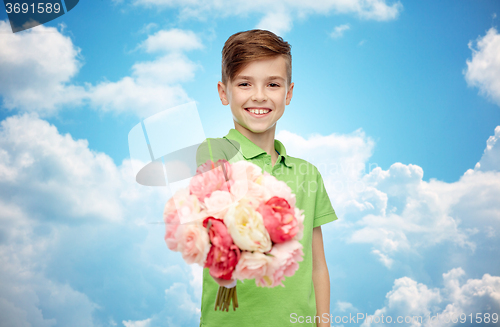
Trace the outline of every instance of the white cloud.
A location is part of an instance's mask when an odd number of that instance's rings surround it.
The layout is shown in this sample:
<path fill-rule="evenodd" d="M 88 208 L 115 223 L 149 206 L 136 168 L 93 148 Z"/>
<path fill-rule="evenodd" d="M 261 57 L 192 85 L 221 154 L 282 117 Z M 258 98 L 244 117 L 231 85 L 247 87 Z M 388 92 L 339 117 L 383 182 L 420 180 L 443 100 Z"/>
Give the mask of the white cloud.
<path fill-rule="evenodd" d="M 201 268 L 175 264 L 183 261 L 177 253 L 169 254 L 162 240 L 163 228 L 153 228 L 148 222 L 160 220 L 165 193 L 159 194 L 157 189 L 138 186 L 133 179 L 128 161 L 117 167 L 106 155 L 90 151 L 86 141 L 72 139 L 70 135 L 60 135 L 54 127 L 32 115 L 9 117 L 2 122 L 0 133 L 0 251 L 0 315 L 15 325 L 51 326 L 55 324 L 79 326 L 70 319 L 76 319 L 86 326 L 93 326 L 93 313 L 100 307 L 112 304 L 88 290 L 92 287 L 73 286 L 75 277 L 64 272 L 64 283 L 46 272 L 53 264 L 59 271 L 65 262 L 81 260 L 92 271 L 92 258 L 86 257 L 91 243 L 97 243 L 101 260 L 120 271 L 120 287 L 131 287 L 126 293 L 134 295 L 138 300 L 122 300 L 125 305 L 144 304 L 150 296 L 140 292 L 156 283 L 148 280 L 154 272 L 171 283 L 163 288 L 162 300 L 165 306 L 157 313 L 144 316 L 106 317 L 106 321 L 117 321 L 130 324 L 147 323 L 151 326 L 164 325 L 196 325 L 199 315 Z M 369 253 L 393 270 L 401 264 L 401 257 L 420 253 L 444 243 L 455 246 L 454 255 L 471 254 L 476 245 L 498 249 L 498 241 L 494 236 L 500 234 L 500 173 L 489 170 L 470 170 L 456 182 L 423 181 L 423 169 L 415 165 L 394 164 L 387 170 L 370 167 L 369 161 L 375 143 L 360 130 L 348 135 L 311 136 L 306 138 L 283 130 L 276 137 L 285 143 L 288 154 L 309 160 L 320 168 L 340 220 L 326 228 L 336 228 L 345 245 L 352 246 L 349 242 L 369 244 Z M 396 282 L 383 309 L 388 314 L 399 312 L 424 313 L 479 311 L 483 305 L 496 309 L 493 299 L 498 298 L 498 278 L 488 275 L 462 283 L 460 270 L 453 270 L 445 276 L 445 287 L 441 289 L 428 286 L 407 277 Z M 335 309 L 340 312 L 354 311 L 350 302 L 338 302 Z M 84 276 L 97 284 L 114 275 L 102 271 L 104 276 Z M 496 137 L 486 147 L 496 152 Z M 141 269 L 135 276 L 124 269 Z M 102 255 L 110 246 L 114 250 Z M 349 184 L 361 186 L 349 189 Z M 346 185 L 343 191 L 339 183 Z"/>
<path fill-rule="evenodd" d="M 293 156 L 307 160 L 316 165 L 321 173 L 337 179 L 343 179 L 356 180 L 366 173 L 366 163 L 372 154 L 375 143 L 369 136 L 368 138 L 360 128 L 353 133 L 340 135 L 334 134 L 324 136 L 316 134 L 311 135 L 306 139 L 301 136 L 288 131 L 280 131 L 275 138 L 283 142 L 287 147 L 287 153 Z M 375 163 L 373 167 L 378 166 Z"/>
<path fill-rule="evenodd" d="M 335 304 L 334 310 L 332 311 L 337 312 L 353 312 L 360 311 L 350 303 L 349 302 L 337 301 Z"/>
<path fill-rule="evenodd" d="M 500 105 L 500 35 L 496 29 L 492 27 L 488 31 L 485 36 L 478 38 L 475 43 L 469 41 L 469 47 L 472 51 L 472 59 L 467 61 L 467 68 L 464 72 L 466 80 L 469 86 L 479 87 L 480 93 L 490 98 L 496 105 Z"/>
<path fill-rule="evenodd" d="M 4 155 L 0 157 L 0 198 L 11 206 L 8 212 L 28 212 L 38 219 L 72 225 L 87 221 L 108 223 L 121 223 L 133 217 L 133 221 L 151 221 L 150 212 L 140 203 L 146 200 L 159 202 L 161 212 L 163 201 L 169 196 L 166 188 L 143 187 L 136 183 L 130 161 L 125 159 L 118 168 L 107 154 L 91 151 L 86 140 L 74 140 L 69 134 L 61 135 L 54 126 L 32 114 L 9 117 L 0 123 L 0 148 L 4 150 Z"/>
<path fill-rule="evenodd" d="M 165 296 L 170 300 L 175 299 L 175 301 L 178 305 L 178 309 L 183 311 L 189 316 L 195 315 L 200 313 L 200 309 L 199 309 L 197 304 L 192 301 L 191 296 L 187 291 L 187 288 L 185 284 L 178 283 L 174 283 L 169 289 L 165 290 Z"/>
<path fill-rule="evenodd" d="M 393 259 L 392 259 L 387 255 L 376 249 L 372 250 L 372 253 L 378 256 L 379 261 L 383 263 L 382 264 L 388 268 L 391 268 L 394 261 Z"/>
<path fill-rule="evenodd" d="M 358 9 L 359 16 L 365 19 L 371 19 L 379 21 L 384 21 L 388 20 L 395 19 L 399 16 L 399 13 L 403 10 L 403 6 L 399 1 L 395 2 L 391 5 L 387 5 L 386 1 L 369 0 L 364 1 L 359 1 L 357 7 L 362 9 Z"/>
<path fill-rule="evenodd" d="M 491 137 L 481 162 L 492 162 L 481 166 L 490 171 L 468 171 L 455 183 L 446 183 L 432 179 L 428 182 L 423 180 L 423 169 L 417 165 L 395 163 L 387 171 L 368 161 L 373 149 L 373 142 L 360 131 L 349 135 L 314 136 L 306 139 L 284 130 L 277 135 L 277 139 L 284 142 L 290 155 L 306 159 L 318 167 L 322 175 L 336 213 L 340 217 L 339 221 L 324 228 L 333 228 L 346 242 L 366 244 L 371 247 L 370 252 L 385 266 L 391 269 L 400 264 L 399 259 L 409 255 L 418 255 L 440 244 L 447 244 L 460 247 L 462 255 L 469 256 L 473 254 L 479 243 L 484 244 L 485 239 L 490 246 L 498 246 L 496 239 L 491 236 L 500 234 L 500 204 L 497 200 L 500 196 L 500 173 L 489 169 L 495 166 L 491 158 L 496 151 L 497 136 Z"/>
<path fill-rule="evenodd" d="M 165 304 L 163 308 L 160 312 L 154 314 L 146 320 L 133 322 L 129 321 L 126 323 L 135 323 L 131 325 L 123 324 L 127 327 L 131 326 L 136 327 L 143 326 L 137 324 L 137 323 L 148 322 L 144 325 L 145 327 L 154 326 L 176 326 L 191 326 L 198 325 L 200 320 L 200 314 L 199 301 L 194 302 L 190 293 L 185 283 L 174 283 L 171 287 L 165 290 Z"/>
<path fill-rule="evenodd" d="M 150 325 L 151 320 L 149 317 L 148 319 L 140 321 L 124 321 L 122 322 L 125 327 L 149 327 Z"/>
<path fill-rule="evenodd" d="M 54 233 L 43 236 L 36 232 L 41 226 L 36 219 L 36 210 L 32 213 L 26 213 L 24 208 L 11 203 L 6 203 L 3 195 L 0 199 L 0 220 L 1 224 L 0 237 L 0 315 L 5 326 L 43 326 L 66 325 L 86 327 L 93 326 L 92 312 L 99 307 L 85 295 L 67 284 L 58 282 L 47 278 L 43 272 L 47 256 L 47 249 L 53 245 L 56 237 Z"/>
<path fill-rule="evenodd" d="M 168 195 L 165 189 L 140 186 L 135 182 L 129 160 L 117 167 L 107 155 L 91 151 L 86 140 L 73 140 L 71 136 L 59 134 L 56 128 L 32 114 L 10 117 L 1 122 L 0 131 L 0 197 L 0 317 L 11 326 L 101 326 L 103 321 L 96 321 L 96 312 L 106 309 L 105 322 L 114 321 L 111 315 L 116 314 L 141 305 L 149 305 L 159 279 L 190 283 L 179 265 L 182 260 L 167 249 L 163 240 L 164 226 L 148 223 L 160 221 L 163 207 Z M 113 308 L 117 296 L 133 295 L 131 299 L 122 299 L 118 308 Z M 104 295 L 101 290 L 103 281 L 106 281 Z M 160 302 L 165 300 L 159 289 Z"/>
<path fill-rule="evenodd" d="M 142 28 L 139 31 L 139 33 L 143 33 L 148 34 L 153 30 L 158 28 L 158 24 L 154 23 L 151 22 L 151 23 L 144 24 Z"/>
<path fill-rule="evenodd" d="M 143 118 L 150 116 L 162 110 L 173 107 L 177 105 L 191 101 L 186 92 L 180 85 L 161 85 L 143 84 L 131 77 L 125 77 L 117 82 L 103 82 L 89 88 L 89 97 L 92 105 L 97 109 L 105 112 L 126 113 L 132 113 Z"/>
<path fill-rule="evenodd" d="M 334 29 L 330 34 L 331 37 L 334 38 L 340 38 L 343 36 L 344 32 L 350 29 L 350 27 L 348 24 L 345 24 L 337 26 Z"/>
<path fill-rule="evenodd" d="M 363 131 L 360 129 L 350 134 L 342 135 L 333 134 L 325 136 L 319 135 L 312 135 L 306 139 L 299 135 L 286 131 L 280 131 L 276 136 L 277 139 L 283 142 L 287 149 L 287 154 L 306 160 L 316 165 L 321 174 L 333 205 L 337 213 L 342 217 L 345 213 L 345 209 L 351 205 L 356 206 L 372 205 L 366 201 L 353 203 L 355 196 L 358 192 L 356 189 L 365 187 L 360 181 L 362 176 L 379 165 L 368 162 L 372 154 L 375 143 L 371 138 L 367 137 Z"/>
<path fill-rule="evenodd" d="M 75 141 L 69 135 L 63 136 L 59 134 L 56 128 L 45 121 L 39 119 L 33 114 L 10 117 L 0 123 L 0 146 L 3 150 L 2 161 L 0 165 L 0 185 L 2 198 L 9 202 L 55 220 L 62 219 L 69 221 L 83 219 L 91 217 L 107 220 L 123 220 L 123 208 L 118 200 L 121 186 L 121 177 L 110 157 L 103 154 L 94 153 L 88 149 L 88 142 L 84 140 Z"/>
<path fill-rule="evenodd" d="M 133 76 L 139 85 L 156 85 L 154 84 L 168 85 L 188 81 L 193 79 L 198 66 L 188 59 L 185 55 L 173 53 L 172 54 L 168 54 L 153 61 L 145 62 L 141 62 L 134 64 L 132 68 L 133 72 Z"/>
<path fill-rule="evenodd" d="M 463 175 L 457 182 L 447 183 L 434 180 L 427 182 L 422 180 L 422 170 L 419 166 L 394 164 L 386 172 L 378 168 L 361 179 L 367 188 L 354 197 L 353 203 L 365 201 L 373 205 L 359 205 L 346 210 L 346 216 L 349 220 L 356 221 L 352 226 L 351 242 L 371 244 L 374 248 L 373 252 L 389 268 L 392 263 L 391 257 L 399 252 L 412 253 L 443 243 L 454 244 L 463 248 L 463 254 L 475 252 L 478 241 L 482 243 L 490 235 L 494 235 L 500 228 L 500 205 L 496 199 L 500 198 L 500 173 L 491 171 L 487 172 L 471 172 Z M 498 246 L 496 239 L 491 239 L 490 245 Z"/>
<path fill-rule="evenodd" d="M 449 302 L 441 313 L 442 316 L 455 317 L 460 317 L 461 314 L 466 312 L 471 313 L 480 313 L 483 319 L 486 313 L 498 313 L 500 310 L 500 277 L 488 274 L 484 274 L 481 279 L 468 279 L 465 283 L 461 285 L 460 280 L 466 273 L 460 268 L 451 270 L 447 273 L 443 274 L 444 284 L 447 291 Z M 436 323 L 431 326 L 446 326 L 446 323 Z"/>
<path fill-rule="evenodd" d="M 70 38 L 64 35 L 55 28 L 41 25 L 29 30 L 13 34 L 7 21 L 0 21 L 0 73 L 0 94 L 3 98 L 3 106 L 8 109 L 20 109 L 24 111 L 36 111 L 47 115 L 52 114 L 65 105 L 80 105 L 85 90 L 78 86 L 69 84 L 71 78 L 77 74 L 81 65 L 80 49 L 74 46 Z"/>
<path fill-rule="evenodd" d="M 0 21 L 0 32 L 3 36 L 0 40 L 0 94 L 3 98 L 3 106 L 9 109 L 17 109 L 21 111 L 36 112 L 43 116 L 53 115 L 63 108 L 88 104 L 97 110 L 119 113 L 132 113 L 140 117 L 146 117 L 170 107 L 192 101 L 180 83 L 192 80 L 199 65 L 191 61 L 183 52 L 203 48 L 199 37 L 191 31 L 177 29 L 163 30 L 149 36 L 137 47 L 149 53 L 157 53 L 158 57 L 151 61 L 136 62 L 132 67 L 132 74 L 115 82 L 106 80 L 99 83 L 86 82 L 84 86 L 71 85 L 71 80 L 78 72 L 82 64 L 78 49 L 66 35 L 54 28 L 41 26 L 19 33 L 12 34 L 6 21 Z M 4 155 L 0 150 L 0 156 Z"/>
<path fill-rule="evenodd" d="M 499 240 L 495 238 L 490 238 L 489 235 L 500 234 L 500 204 L 498 200 L 500 197 L 500 173 L 493 171 L 484 172 L 479 171 L 464 174 L 457 183 L 450 184 L 434 182 L 435 191 L 443 194 L 442 199 L 444 208 L 448 208 L 450 216 L 453 216 L 463 229 L 468 229 L 474 236 L 470 239 L 483 243 L 488 240 L 490 246 L 494 245 L 499 246 Z"/>
<path fill-rule="evenodd" d="M 403 250 L 409 251 L 412 246 L 427 246 L 434 245 L 445 240 L 456 242 L 461 245 L 472 245 L 466 242 L 467 237 L 464 232 L 457 228 L 457 223 L 448 213 L 447 203 L 440 198 L 448 196 L 444 191 L 440 192 L 435 190 L 432 183 L 423 182 L 423 171 L 419 166 L 395 163 L 387 171 L 377 168 L 363 177 L 362 181 L 367 189 L 359 193 L 365 198 L 375 198 L 381 196 L 377 202 L 373 202 L 373 206 L 379 214 L 367 214 L 356 224 L 360 227 L 352 235 L 351 241 L 376 244 L 378 249 L 387 254 L 394 251 Z M 365 194 L 372 194 L 371 197 Z"/>
<path fill-rule="evenodd" d="M 396 19 L 403 8 L 402 4 L 398 1 L 374 0 L 323 0 L 311 2 L 292 0 L 281 2 L 271 2 L 260 0 L 248 2 L 223 0 L 224 1 L 201 1 L 195 0 L 186 2 L 181 0 L 130 0 L 135 5 L 157 8 L 178 8 L 182 19 L 195 18 L 205 21 L 209 18 L 217 17 L 240 16 L 246 17 L 250 14 L 262 14 L 264 18 L 257 24 L 258 28 L 269 29 L 279 34 L 285 33 L 291 29 L 292 21 L 297 18 L 303 19 L 310 15 L 347 14 L 353 14 L 363 19 L 382 21 Z"/>
<path fill-rule="evenodd" d="M 150 36 L 139 46 L 145 49 L 148 53 L 163 52 L 177 52 L 201 49 L 203 46 L 197 35 L 191 31 L 186 31 L 174 28 L 169 30 L 161 30 Z"/>
<path fill-rule="evenodd" d="M 480 161 L 476 165 L 474 170 L 479 171 L 500 171 L 500 141 L 499 143 L 500 135 L 500 126 L 496 126 L 494 135 L 490 136 L 487 141 L 487 145 L 482 156 Z"/>
<path fill-rule="evenodd" d="M 190 281 L 190 284 L 194 291 L 195 298 L 198 300 L 197 303 L 201 303 L 202 288 L 203 282 L 203 268 L 197 264 L 194 264 L 190 265 L 191 270 L 192 278 Z"/>
<path fill-rule="evenodd" d="M 176 29 L 162 30 L 148 37 L 139 47 L 151 53 L 161 53 L 161 55 L 152 61 L 134 63 L 132 76 L 127 76 L 116 82 L 105 81 L 93 86 L 88 84 L 88 97 L 92 106 L 107 112 L 125 113 L 130 112 L 140 117 L 147 117 L 166 109 L 184 103 L 192 101 L 180 84 L 193 79 L 199 66 L 187 58 L 182 52 L 202 48 L 201 42 L 193 32 Z"/>
<path fill-rule="evenodd" d="M 287 32 L 291 30 L 293 24 L 292 19 L 289 14 L 283 11 L 272 11 L 264 15 L 264 16 L 257 25 L 256 28 L 261 29 L 268 30 L 278 35 L 283 35 Z"/>
<path fill-rule="evenodd" d="M 406 325 L 411 326 L 461 326 L 464 321 L 460 321 L 460 314 L 462 318 L 471 319 L 467 316 L 472 313 L 474 322 L 476 318 L 476 313 L 480 313 L 482 319 L 485 314 L 499 313 L 500 307 L 500 277 L 484 274 L 481 279 L 468 279 L 464 284 L 462 281 L 465 273 L 460 267 L 443 274 L 444 288 L 431 288 L 408 277 L 396 279 L 392 289 L 386 296 L 386 305 L 382 308 L 375 311 L 373 315 L 378 317 L 365 320 L 362 327 L 382 326 L 387 325 L 380 321 L 381 316 L 391 316 L 392 323 L 396 323 L 397 316 L 408 319 Z M 454 320 L 459 322 L 450 324 L 449 320 Z"/>

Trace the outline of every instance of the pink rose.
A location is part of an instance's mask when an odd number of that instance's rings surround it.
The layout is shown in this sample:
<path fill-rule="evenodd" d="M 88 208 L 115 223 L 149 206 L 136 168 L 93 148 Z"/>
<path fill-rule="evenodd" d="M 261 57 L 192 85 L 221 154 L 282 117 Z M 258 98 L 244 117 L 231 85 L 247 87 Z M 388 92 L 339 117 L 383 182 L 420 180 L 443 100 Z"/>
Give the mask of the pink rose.
<path fill-rule="evenodd" d="M 223 159 L 220 159 L 215 163 L 210 160 L 199 166 L 196 171 L 196 174 L 201 174 L 209 171 L 215 169 L 221 169 L 227 178 L 225 179 L 227 180 L 231 178 L 231 165 L 228 161 Z"/>
<path fill-rule="evenodd" d="M 182 226 L 178 224 L 167 224 L 166 227 L 166 231 L 164 239 L 168 248 L 173 251 L 177 251 L 178 247 L 178 240 L 176 236 L 177 229 Z"/>
<path fill-rule="evenodd" d="M 237 180 L 247 180 L 254 181 L 262 175 L 262 169 L 258 166 L 250 162 L 244 160 L 240 160 L 232 164 L 231 168 L 232 170 L 232 179 L 236 181 Z"/>
<path fill-rule="evenodd" d="M 266 191 L 262 186 L 255 182 L 247 180 L 236 180 L 231 186 L 231 193 L 234 197 L 234 201 L 238 201 L 244 198 L 254 206 L 254 208 L 257 208 L 261 202 L 265 201 Z"/>
<path fill-rule="evenodd" d="M 284 278 L 293 276 L 299 266 L 298 262 L 303 261 L 303 256 L 302 245 L 296 240 L 274 245 L 270 253 L 273 257 L 273 259 L 270 268 L 265 276 L 256 280 L 257 286 L 268 287 L 274 287 L 278 285 L 284 286 L 282 282 Z"/>
<path fill-rule="evenodd" d="M 196 196 L 190 195 L 188 189 L 181 189 L 172 196 L 167 202 L 164 209 L 163 216 L 166 227 L 166 230 L 164 239 L 169 249 L 175 251 L 179 251 L 178 247 L 179 239 L 177 235 L 177 231 L 181 226 L 183 224 L 187 222 L 192 222 L 197 220 L 201 221 L 206 216 L 206 212 L 201 210 L 201 205 Z"/>
<path fill-rule="evenodd" d="M 210 268 L 210 274 L 215 277 L 223 279 L 230 280 L 234 270 L 240 258 L 240 249 L 235 245 L 224 224 L 221 220 L 212 217 L 208 217 L 203 222 L 204 227 L 209 227 L 209 237 L 212 245 L 207 256 L 204 268 Z"/>
<path fill-rule="evenodd" d="M 282 243 L 291 240 L 299 231 L 300 226 L 299 225 L 296 217 L 294 208 L 291 208 L 287 201 L 285 199 L 277 197 L 273 197 L 266 202 L 261 204 L 257 210 L 262 215 L 264 222 L 264 224 L 270 236 L 271 240 L 275 243 Z"/>
<path fill-rule="evenodd" d="M 265 193 L 265 188 L 260 185 L 259 184 L 254 182 L 248 181 L 248 190 L 246 196 L 249 201 L 256 207 L 262 202 L 265 201 L 266 191 Z"/>
<path fill-rule="evenodd" d="M 234 201 L 238 201 L 240 200 L 247 195 L 248 189 L 248 181 L 246 180 L 234 180 L 231 186 L 230 192 L 233 196 L 234 197 Z"/>
<path fill-rule="evenodd" d="M 272 262 L 272 257 L 264 254 L 260 252 L 251 252 L 243 251 L 233 274 L 233 278 L 242 280 L 247 279 L 257 279 L 267 274 L 269 268 Z"/>
<path fill-rule="evenodd" d="M 227 229 L 222 220 L 211 217 L 207 217 L 203 222 L 203 226 L 207 229 L 210 222 L 210 226 L 208 232 L 210 241 L 214 246 L 219 247 L 229 247 L 233 244 L 233 240 L 227 230 Z"/>
<path fill-rule="evenodd" d="M 230 189 L 231 180 L 226 181 L 227 170 L 225 176 L 225 171 L 220 166 L 213 169 L 203 172 L 194 176 L 190 182 L 189 189 L 190 193 L 196 196 L 199 200 L 203 202 L 205 198 L 210 196 L 214 191 L 218 190 L 225 191 L 229 191 Z M 224 167 L 228 167 L 225 164 Z"/>
<path fill-rule="evenodd" d="M 165 236 L 164 238 L 167 245 L 170 250 L 177 251 L 178 241 L 176 237 L 176 233 L 178 226 L 179 228 L 180 221 L 177 213 L 177 209 L 174 202 L 174 198 L 172 196 L 167 202 L 164 209 L 163 216 L 166 228 Z"/>
<path fill-rule="evenodd" d="M 283 198 L 289 203 L 291 207 L 294 207 L 296 202 L 295 194 L 293 194 L 290 187 L 284 182 L 279 180 L 275 177 L 271 175 L 266 172 L 263 176 L 261 183 L 266 191 L 265 201 L 273 197 L 278 197 Z"/>
<path fill-rule="evenodd" d="M 174 223 L 179 223 L 179 218 L 177 212 L 177 208 L 174 202 L 174 198 L 172 196 L 167 202 L 164 208 L 163 216 L 165 224 Z"/>
<path fill-rule="evenodd" d="M 203 266 L 206 260 L 210 247 L 209 237 L 205 227 L 199 224 L 186 224 L 177 229 L 177 233 L 176 237 L 178 241 L 178 245 L 177 250 L 181 253 L 184 260 L 189 264 L 196 263 Z"/>
<path fill-rule="evenodd" d="M 230 192 L 222 191 L 214 191 L 211 196 L 205 199 L 205 204 L 207 209 L 207 214 L 216 218 L 222 219 L 227 211 L 228 207 L 234 202 L 233 197 Z"/>
<path fill-rule="evenodd" d="M 177 214 L 180 222 L 182 224 L 193 222 L 197 220 L 201 222 L 203 217 L 202 206 L 198 199 L 195 195 L 189 194 L 189 191 L 186 189 L 182 189 L 177 192 L 173 195 L 175 205 L 177 210 Z"/>

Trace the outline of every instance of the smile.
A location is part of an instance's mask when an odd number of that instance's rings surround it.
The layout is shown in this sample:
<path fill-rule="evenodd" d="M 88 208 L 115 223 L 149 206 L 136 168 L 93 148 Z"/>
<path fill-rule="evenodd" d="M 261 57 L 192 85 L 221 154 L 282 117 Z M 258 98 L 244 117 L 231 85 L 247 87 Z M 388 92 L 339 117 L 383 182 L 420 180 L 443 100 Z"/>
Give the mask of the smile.
<path fill-rule="evenodd" d="M 244 110 L 246 110 L 253 114 L 258 115 L 264 115 L 270 112 L 272 110 L 268 109 L 256 109 L 251 108 L 247 109 Z"/>

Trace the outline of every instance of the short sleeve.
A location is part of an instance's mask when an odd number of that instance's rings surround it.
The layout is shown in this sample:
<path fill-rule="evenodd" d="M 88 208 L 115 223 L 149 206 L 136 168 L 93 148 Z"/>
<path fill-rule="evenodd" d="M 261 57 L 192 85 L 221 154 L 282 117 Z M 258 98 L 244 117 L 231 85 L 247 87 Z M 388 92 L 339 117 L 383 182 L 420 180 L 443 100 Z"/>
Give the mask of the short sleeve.
<path fill-rule="evenodd" d="M 323 180 L 319 172 L 315 167 L 317 186 L 315 209 L 315 214 L 314 218 L 313 227 L 317 227 L 335 220 L 338 219 L 334 210 L 331 204 L 331 202 L 326 190 Z"/>

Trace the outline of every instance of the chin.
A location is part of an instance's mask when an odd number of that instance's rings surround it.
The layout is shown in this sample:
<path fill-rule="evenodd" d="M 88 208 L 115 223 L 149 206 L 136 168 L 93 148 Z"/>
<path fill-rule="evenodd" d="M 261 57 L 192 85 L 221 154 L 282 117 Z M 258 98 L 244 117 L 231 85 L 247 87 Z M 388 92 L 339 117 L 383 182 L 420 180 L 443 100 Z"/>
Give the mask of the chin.
<path fill-rule="evenodd" d="M 253 133 L 258 134 L 263 133 L 269 130 L 271 128 L 269 127 L 253 127 L 249 126 L 251 127 L 244 127 L 248 130 Z"/>
<path fill-rule="evenodd" d="M 240 123 L 239 121 L 235 120 L 235 124 L 236 122 L 238 125 L 252 133 L 256 134 L 260 134 L 265 132 L 271 129 L 275 124 L 273 124 L 270 126 L 267 124 L 256 125 L 254 124 L 246 124 L 246 122 L 242 122 Z"/>

